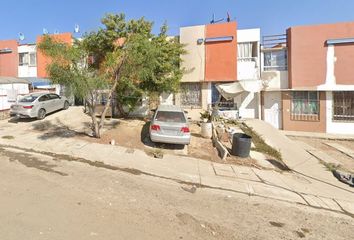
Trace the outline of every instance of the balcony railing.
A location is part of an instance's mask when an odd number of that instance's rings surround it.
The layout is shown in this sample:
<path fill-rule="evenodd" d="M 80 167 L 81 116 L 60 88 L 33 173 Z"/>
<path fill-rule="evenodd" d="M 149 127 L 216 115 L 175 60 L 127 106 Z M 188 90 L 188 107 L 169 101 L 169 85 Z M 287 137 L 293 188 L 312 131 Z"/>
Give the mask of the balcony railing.
<path fill-rule="evenodd" d="M 285 34 L 279 34 L 277 35 L 267 35 L 262 37 L 262 44 L 263 48 L 269 48 L 282 47 L 286 47 L 287 45 L 287 35 Z"/>

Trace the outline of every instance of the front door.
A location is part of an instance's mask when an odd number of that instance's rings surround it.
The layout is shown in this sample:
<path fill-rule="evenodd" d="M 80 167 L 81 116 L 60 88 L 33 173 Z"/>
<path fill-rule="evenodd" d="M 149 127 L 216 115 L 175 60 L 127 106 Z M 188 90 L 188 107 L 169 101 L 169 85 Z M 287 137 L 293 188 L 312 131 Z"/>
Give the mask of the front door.
<path fill-rule="evenodd" d="M 282 115 L 281 110 L 282 112 L 281 103 L 281 92 L 264 92 L 264 121 L 268 122 L 270 124 L 277 129 L 282 129 L 282 121 L 281 117 Z"/>

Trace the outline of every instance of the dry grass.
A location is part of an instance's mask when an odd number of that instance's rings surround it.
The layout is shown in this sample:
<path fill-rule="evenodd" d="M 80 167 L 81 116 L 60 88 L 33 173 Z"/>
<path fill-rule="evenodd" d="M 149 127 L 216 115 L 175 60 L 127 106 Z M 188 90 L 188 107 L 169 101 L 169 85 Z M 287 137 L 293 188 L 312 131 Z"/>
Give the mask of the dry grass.
<path fill-rule="evenodd" d="M 244 133 L 252 137 L 252 140 L 255 146 L 252 150 L 260 152 L 272 157 L 276 159 L 277 160 L 282 161 L 282 157 L 280 152 L 267 144 L 262 137 L 258 134 L 250 127 L 244 124 L 238 124 L 238 125 Z"/>

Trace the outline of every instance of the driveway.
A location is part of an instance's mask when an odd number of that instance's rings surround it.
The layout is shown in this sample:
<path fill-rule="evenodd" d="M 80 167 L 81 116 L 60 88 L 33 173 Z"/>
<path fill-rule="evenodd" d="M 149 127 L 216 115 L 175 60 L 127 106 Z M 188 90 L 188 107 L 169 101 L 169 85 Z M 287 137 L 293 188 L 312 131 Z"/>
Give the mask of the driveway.
<path fill-rule="evenodd" d="M 296 137 L 294 136 L 289 138 L 301 144 L 304 148 L 306 150 L 311 154 L 320 160 L 324 163 L 332 163 L 337 166 L 342 170 L 354 173 L 354 140 L 344 140 L 324 139 L 308 137 Z"/>
<path fill-rule="evenodd" d="M 84 113 L 83 107 L 77 106 L 73 106 L 66 110 L 61 110 L 47 115 L 45 119 L 41 120 L 33 119 L 21 119 L 13 118 L 5 120 L 0 121 L 0 129 L 6 130 L 14 133 L 24 131 L 32 131 L 39 132 L 43 133 L 43 138 L 48 138 L 57 136 L 68 137 L 73 137 L 79 135 L 90 135 L 91 133 L 90 127 L 91 123 L 91 117 Z M 116 120 L 107 120 L 106 125 L 104 130 L 110 129 L 115 126 L 119 122 Z"/>

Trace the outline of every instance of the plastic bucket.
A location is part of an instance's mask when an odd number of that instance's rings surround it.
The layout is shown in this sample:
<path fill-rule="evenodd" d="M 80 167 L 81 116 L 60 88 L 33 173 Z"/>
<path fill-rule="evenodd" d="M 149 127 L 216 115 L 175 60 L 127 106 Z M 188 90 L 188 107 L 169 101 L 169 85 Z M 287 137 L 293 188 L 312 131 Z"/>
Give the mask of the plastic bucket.
<path fill-rule="evenodd" d="M 233 134 L 232 151 L 232 155 L 238 156 L 244 158 L 245 158 L 249 157 L 251 146 L 252 139 L 251 136 L 248 135 L 243 133 L 235 133 Z"/>

